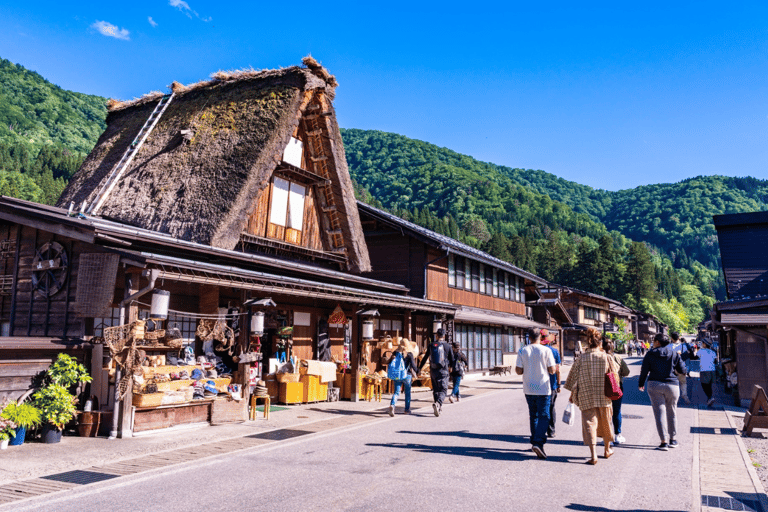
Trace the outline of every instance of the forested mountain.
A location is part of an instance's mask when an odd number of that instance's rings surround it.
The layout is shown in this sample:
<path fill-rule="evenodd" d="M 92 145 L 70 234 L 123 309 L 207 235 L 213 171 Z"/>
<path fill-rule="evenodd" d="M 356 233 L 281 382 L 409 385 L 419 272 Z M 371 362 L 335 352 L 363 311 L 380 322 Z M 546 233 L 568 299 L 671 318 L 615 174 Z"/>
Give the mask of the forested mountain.
<path fill-rule="evenodd" d="M 0 59 L 0 194 L 9 195 L 48 204 L 55 203 L 72 174 L 76 171 L 105 128 L 106 107 L 104 98 L 67 91 L 50 83 L 37 73 L 4 59 Z"/>

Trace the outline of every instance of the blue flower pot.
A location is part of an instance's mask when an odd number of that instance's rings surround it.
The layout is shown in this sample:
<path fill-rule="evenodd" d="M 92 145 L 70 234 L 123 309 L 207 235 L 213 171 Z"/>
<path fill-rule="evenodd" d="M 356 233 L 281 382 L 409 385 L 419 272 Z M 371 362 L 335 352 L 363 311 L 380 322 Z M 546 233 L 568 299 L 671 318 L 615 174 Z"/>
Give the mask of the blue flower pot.
<path fill-rule="evenodd" d="M 9 446 L 18 446 L 23 444 L 25 439 L 26 431 L 26 427 L 16 427 L 16 435 L 10 439 Z"/>

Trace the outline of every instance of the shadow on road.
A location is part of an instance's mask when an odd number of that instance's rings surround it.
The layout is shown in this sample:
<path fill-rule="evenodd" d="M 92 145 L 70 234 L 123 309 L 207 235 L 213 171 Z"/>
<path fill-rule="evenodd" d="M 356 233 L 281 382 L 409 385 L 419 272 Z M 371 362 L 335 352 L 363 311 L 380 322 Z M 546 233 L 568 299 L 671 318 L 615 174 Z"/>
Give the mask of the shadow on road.
<path fill-rule="evenodd" d="M 367 446 L 389 448 L 397 448 L 432 454 L 440 454 L 470 457 L 477 457 L 488 460 L 522 461 L 526 460 L 535 459 L 536 455 L 529 449 L 522 450 L 504 449 L 494 449 L 478 447 L 456 446 L 443 446 L 412 443 L 368 443 Z M 552 455 L 548 455 L 547 462 L 572 463 L 583 463 L 585 458 L 574 458 Z"/>
<path fill-rule="evenodd" d="M 593 505 L 572 504 L 565 506 L 566 511 L 567 510 L 585 511 L 596 512 L 651 512 L 651 509 L 611 509 L 603 507 L 597 507 Z M 669 512 L 678 512 L 670 510 Z M 684 512 L 686 511 L 679 511 Z"/>

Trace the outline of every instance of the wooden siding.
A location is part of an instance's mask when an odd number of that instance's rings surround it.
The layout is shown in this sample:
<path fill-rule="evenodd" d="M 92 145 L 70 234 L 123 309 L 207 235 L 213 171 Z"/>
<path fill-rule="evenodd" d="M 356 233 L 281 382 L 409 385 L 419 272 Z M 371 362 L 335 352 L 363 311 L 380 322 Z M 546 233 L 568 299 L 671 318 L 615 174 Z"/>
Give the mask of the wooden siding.
<path fill-rule="evenodd" d="M 458 305 L 480 308 L 519 315 L 526 315 L 525 304 L 497 297 L 482 294 L 462 289 L 452 288 L 448 286 L 447 258 L 438 261 L 430 265 L 427 271 L 428 290 L 427 299 L 446 302 Z M 433 256 L 431 252 L 428 257 Z"/>
<path fill-rule="evenodd" d="M 751 397 L 752 388 L 756 384 L 768 389 L 768 364 L 766 358 L 766 342 L 743 331 L 737 332 L 736 346 L 737 364 L 739 383 L 739 392 L 741 400 L 749 400 Z M 761 328 L 760 335 L 765 336 L 766 330 Z"/>
<path fill-rule="evenodd" d="M 372 269 L 366 276 L 375 279 L 394 283 L 409 286 L 410 282 L 411 268 L 410 250 L 409 239 L 398 235 L 385 235 L 387 236 L 366 237 L 366 242 L 368 246 Z"/>
<path fill-rule="evenodd" d="M 93 252 L 95 247 L 31 228 L 23 227 L 19 247 L 19 264 L 17 272 L 15 314 L 12 320 L 10 310 L 3 308 L 2 314 L 3 320 L 11 320 L 12 325 L 11 336 L 23 336 L 82 337 L 84 333 L 84 321 L 78 314 L 75 304 L 77 275 L 79 264 L 78 255 L 83 252 Z M 60 243 L 66 249 L 68 261 L 67 277 L 62 289 L 52 296 L 43 296 L 33 290 L 32 275 L 36 249 L 45 243 L 53 241 Z"/>
<path fill-rule="evenodd" d="M 742 296 L 756 296 L 768 293 L 768 260 L 764 257 L 768 249 L 768 225 L 760 223 L 748 225 L 718 227 L 718 237 L 723 268 L 729 297 Z"/>

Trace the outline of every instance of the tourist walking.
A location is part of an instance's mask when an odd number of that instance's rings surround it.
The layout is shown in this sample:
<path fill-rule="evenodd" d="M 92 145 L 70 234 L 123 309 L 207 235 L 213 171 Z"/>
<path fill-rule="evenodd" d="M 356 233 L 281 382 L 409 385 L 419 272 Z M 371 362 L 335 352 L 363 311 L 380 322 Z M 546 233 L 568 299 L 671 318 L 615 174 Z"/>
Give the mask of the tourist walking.
<path fill-rule="evenodd" d="M 549 339 L 549 332 L 545 329 L 541 329 L 541 344 L 549 347 L 553 354 L 556 369 L 555 374 L 550 375 L 550 379 L 552 387 L 552 392 L 550 396 L 549 417 L 549 426 L 547 430 L 547 437 L 552 438 L 556 437 L 556 424 L 557 420 L 556 407 L 556 400 L 561 390 L 560 381 L 560 366 L 562 362 L 561 356 L 558 350 L 551 344 L 552 340 Z"/>
<path fill-rule="evenodd" d="M 441 328 L 437 330 L 435 339 L 431 342 L 425 355 L 420 362 L 417 373 L 418 374 L 429 359 L 430 363 L 430 375 L 434 401 L 433 406 L 434 416 L 440 416 L 442 405 L 445 399 L 449 384 L 449 371 L 453 364 L 453 351 L 445 340 L 444 332 Z"/>
<path fill-rule="evenodd" d="M 468 366 L 468 360 L 466 355 L 462 352 L 461 352 L 459 343 L 455 342 L 453 344 L 454 361 L 451 372 L 451 377 L 453 380 L 453 388 L 452 393 L 448 396 L 449 402 L 453 403 L 454 397 L 457 402 L 460 402 L 460 384 Z"/>
<path fill-rule="evenodd" d="M 390 416 L 394 416 L 396 406 L 401 389 L 404 391 L 405 399 L 405 405 L 404 414 L 411 414 L 410 406 L 411 404 L 411 389 L 412 379 L 418 375 L 410 341 L 405 338 L 401 338 L 398 347 L 388 363 L 387 370 L 388 377 L 394 381 L 394 392 L 392 396 L 388 412 Z"/>
<path fill-rule="evenodd" d="M 707 398 L 706 406 L 712 406 L 714 402 L 712 385 L 714 384 L 717 355 L 711 348 L 712 343 L 710 339 L 704 337 L 703 342 L 704 348 L 698 351 L 698 356 L 700 363 L 700 380 L 702 388 Z"/>
<path fill-rule="evenodd" d="M 617 370 L 601 347 L 601 333 L 590 327 L 586 332 L 587 343 L 588 347 L 584 353 L 574 364 L 570 371 L 564 387 L 571 392 L 570 400 L 580 408 L 582 419 L 582 428 L 583 442 L 590 448 L 590 459 L 586 462 L 593 465 L 597 463 L 597 436 L 601 437 L 604 442 L 604 456 L 607 460 L 614 452 L 610 446 L 613 439 L 612 418 L 612 400 L 605 395 L 605 385 L 606 373 Z"/>
<path fill-rule="evenodd" d="M 516 368 L 516 373 L 523 376 L 523 389 L 525 394 L 529 412 L 530 440 L 533 450 L 539 459 L 546 459 L 544 448 L 547 438 L 546 433 L 549 426 L 549 412 L 552 387 L 550 376 L 556 373 L 556 366 L 553 353 L 549 348 L 541 344 L 541 331 L 537 328 L 528 329 L 528 336 L 530 344 L 520 349 L 517 359 Z"/>
<path fill-rule="evenodd" d="M 603 340 L 603 349 L 618 369 L 619 385 L 622 392 L 622 397 L 612 401 L 612 422 L 614 430 L 614 442 L 617 446 L 626 442 L 625 438 L 621 435 L 622 429 L 622 421 L 621 410 L 623 398 L 624 385 L 623 387 L 624 378 L 630 374 L 630 370 L 627 364 L 614 350 L 614 342 L 611 340 Z"/>
<path fill-rule="evenodd" d="M 648 394 L 650 398 L 660 441 L 659 450 L 667 451 L 669 447 L 674 448 L 678 446 L 676 426 L 677 428 L 676 408 L 680 393 L 679 382 L 676 375 L 680 373 L 686 374 L 686 368 L 679 353 L 674 352 L 669 345 L 671 340 L 665 335 L 660 333 L 655 336 L 653 347 L 643 359 L 638 385 L 641 392 L 645 390 L 646 379 L 648 383 Z M 666 418 L 661 418 L 663 413 Z"/>
<path fill-rule="evenodd" d="M 674 352 L 679 353 L 685 364 L 685 358 L 683 357 L 684 345 L 677 332 L 670 333 L 671 343 L 670 347 Z M 687 373 L 678 373 L 676 375 L 678 379 L 680 390 L 680 397 L 684 400 L 686 404 L 690 404 L 690 399 L 688 398 L 687 387 Z"/>

